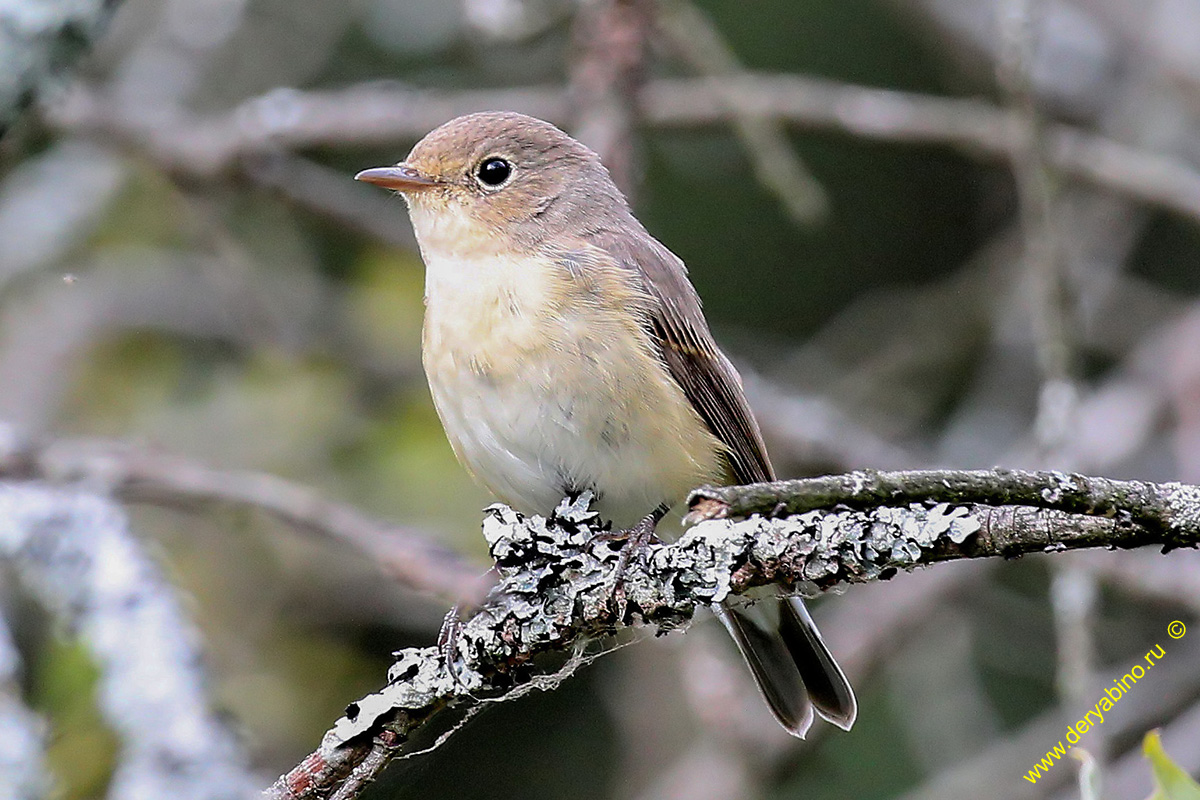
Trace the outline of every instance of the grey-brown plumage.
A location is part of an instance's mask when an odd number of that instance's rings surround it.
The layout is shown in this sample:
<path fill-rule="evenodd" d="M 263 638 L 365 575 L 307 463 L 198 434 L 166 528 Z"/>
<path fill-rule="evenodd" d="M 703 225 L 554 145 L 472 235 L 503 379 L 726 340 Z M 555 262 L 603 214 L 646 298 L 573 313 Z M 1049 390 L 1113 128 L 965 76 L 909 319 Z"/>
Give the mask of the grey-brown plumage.
<path fill-rule="evenodd" d="M 646 324 L 673 379 L 682 387 L 689 401 L 725 448 L 728 483 L 741 484 L 773 481 L 775 477 L 758 425 L 746 399 L 736 370 L 714 342 L 703 315 L 699 298 L 687 277 L 683 262 L 651 236 L 631 237 L 603 230 L 591 237 L 609 256 L 639 276 L 656 301 L 647 309 Z M 775 603 L 773 613 L 757 614 L 730 604 L 714 609 L 731 634 L 755 676 L 757 685 L 779 722 L 792 733 L 802 737 L 810 726 L 814 707 L 821 716 L 848 731 L 857 716 L 856 700 L 849 684 L 821 637 L 800 597 L 785 597 L 763 602 Z"/>
<path fill-rule="evenodd" d="M 437 410 L 456 453 L 467 469 L 504 501 L 526 513 L 548 513 L 566 492 L 591 489 L 601 512 L 619 525 L 629 525 L 660 507 L 673 505 L 700 483 L 745 483 L 772 480 L 774 473 L 736 371 L 713 340 L 683 263 L 642 227 L 594 152 L 548 123 L 511 112 L 462 116 L 429 133 L 400 165 L 361 172 L 359 178 L 401 191 L 408 203 L 427 271 L 423 360 Z M 772 711 L 788 731 L 802 737 L 816 712 L 847 730 L 855 719 L 855 698 L 800 599 L 769 600 L 754 607 L 721 606 L 716 611 L 735 639 Z"/>

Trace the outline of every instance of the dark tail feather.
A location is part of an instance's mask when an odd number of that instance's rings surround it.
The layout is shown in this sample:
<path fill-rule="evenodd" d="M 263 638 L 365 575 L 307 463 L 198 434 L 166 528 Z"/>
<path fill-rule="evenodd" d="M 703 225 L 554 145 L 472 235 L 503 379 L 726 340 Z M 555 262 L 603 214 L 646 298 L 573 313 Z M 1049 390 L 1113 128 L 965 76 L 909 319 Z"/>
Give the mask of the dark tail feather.
<path fill-rule="evenodd" d="M 803 738 L 813 720 L 813 707 L 791 654 L 778 632 L 766 630 L 742 608 L 720 605 L 713 609 L 729 631 L 753 674 L 757 686 L 777 720 L 790 734 Z"/>
<path fill-rule="evenodd" d="M 800 598 L 780 598 L 778 602 L 778 621 L 765 628 L 747 608 L 722 605 L 713 608 L 734 639 L 751 670 L 760 691 L 777 720 L 793 735 L 803 738 L 813 719 L 813 711 L 844 730 L 849 730 L 856 718 L 856 702 L 851 687 L 830 653 Z"/>
<path fill-rule="evenodd" d="M 821 717 L 847 731 L 852 727 L 857 715 L 857 703 L 852 689 L 846 677 L 828 649 L 801 598 L 789 597 L 780 599 L 780 633 L 787 644 L 812 702 Z"/>

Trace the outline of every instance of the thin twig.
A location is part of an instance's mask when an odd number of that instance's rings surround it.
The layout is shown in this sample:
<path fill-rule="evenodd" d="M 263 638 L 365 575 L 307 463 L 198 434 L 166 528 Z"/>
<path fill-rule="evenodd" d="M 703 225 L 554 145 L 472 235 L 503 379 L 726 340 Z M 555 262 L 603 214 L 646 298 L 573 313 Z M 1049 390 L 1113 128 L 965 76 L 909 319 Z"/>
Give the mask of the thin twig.
<path fill-rule="evenodd" d="M 328 800 L 353 800 L 374 780 L 390 760 L 390 752 L 394 747 L 398 737 L 394 732 L 385 730 L 374 741 L 365 758 L 353 768 L 344 783 L 330 796 Z"/>
<path fill-rule="evenodd" d="M 1012 166 L 1016 183 L 1024 245 L 1024 265 L 1030 287 L 1034 345 L 1041 382 L 1036 424 L 1037 436 L 1044 460 L 1055 461 L 1070 438 L 1072 420 L 1077 418 L 1078 390 L 1074 380 L 1075 345 L 1073 304 L 1069 298 L 1065 270 L 1065 255 L 1058 227 L 1058 176 L 1046 159 L 1043 121 L 1032 90 L 1030 72 L 1034 54 L 1035 9 L 1040 8 L 1034 0 L 1008 0 L 1000 6 L 1002 48 L 996 72 L 1014 110 L 1011 120 L 1015 145 Z"/>
<path fill-rule="evenodd" d="M 1062 208 L 1058 174 L 1045 158 L 1044 124 L 1032 86 L 1032 67 L 1037 49 L 1036 32 L 1042 28 L 1043 5 L 1035 0 L 1006 0 L 998 6 L 1001 45 L 996 77 L 1014 110 L 1015 138 L 1022 142 L 1022 154 L 1012 161 L 1024 242 L 1024 267 L 1030 292 L 1033 342 L 1040 382 L 1034 428 L 1040 465 L 1075 465 L 1071 447 L 1079 421 L 1080 390 L 1077 379 L 1077 307 L 1068 285 L 1065 245 L 1059 222 Z M 1056 684 L 1062 705 L 1067 708 L 1079 707 L 1094 689 L 1094 617 L 1099 587 L 1087 565 L 1066 559 L 1054 565 L 1051 598 L 1056 634 Z M 1103 762 L 1104 744 L 1102 738 L 1092 744 L 1094 754 Z"/>
<path fill-rule="evenodd" d="M 404 214 L 400 213 L 397 198 L 388 196 L 355 182 L 346 181 L 346 174 L 307 159 L 285 153 L 276 153 L 243 160 L 243 173 L 258 186 L 277 192 L 287 201 L 351 230 L 364 233 L 389 245 L 412 251 L 416 251 L 416 242 L 411 227 Z"/>

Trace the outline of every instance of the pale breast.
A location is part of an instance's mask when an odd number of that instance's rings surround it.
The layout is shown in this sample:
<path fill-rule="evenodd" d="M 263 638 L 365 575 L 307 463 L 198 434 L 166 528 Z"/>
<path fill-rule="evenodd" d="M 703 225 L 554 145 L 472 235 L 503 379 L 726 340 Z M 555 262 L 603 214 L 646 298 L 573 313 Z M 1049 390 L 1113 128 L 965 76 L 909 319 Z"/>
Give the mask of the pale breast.
<path fill-rule="evenodd" d="M 593 489 L 600 497 L 600 511 L 620 525 L 631 524 L 663 502 L 675 503 L 692 487 L 721 477 L 720 447 L 654 353 L 633 312 L 638 300 L 620 274 L 573 274 L 551 260 L 502 256 L 439 259 L 426 251 L 427 279 L 424 361 L 434 401 L 450 441 L 463 464 L 500 499 L 525 512 L 548 513 L 568 490 Z"/>

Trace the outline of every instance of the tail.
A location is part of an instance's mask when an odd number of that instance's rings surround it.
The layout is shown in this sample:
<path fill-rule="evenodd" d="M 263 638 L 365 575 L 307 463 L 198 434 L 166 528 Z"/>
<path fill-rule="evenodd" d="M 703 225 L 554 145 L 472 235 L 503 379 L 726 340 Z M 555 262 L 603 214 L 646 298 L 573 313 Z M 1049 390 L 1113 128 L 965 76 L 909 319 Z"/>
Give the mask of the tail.
<path fill-rule="evenodd" d="M 844 730 L 850 730 L 858 712 L 854 694 L 844 674 L 825 645 L 815 624 L 799 597 L 777 599 L 778 618 L 763 622 L 757 607 L 722 605 L 714 606 L 714 611 L 729 631 L 750 668 L 760 691 L 777 720 L 793 735 L 803 739 L 813 720 L 814 712 Z"/>

